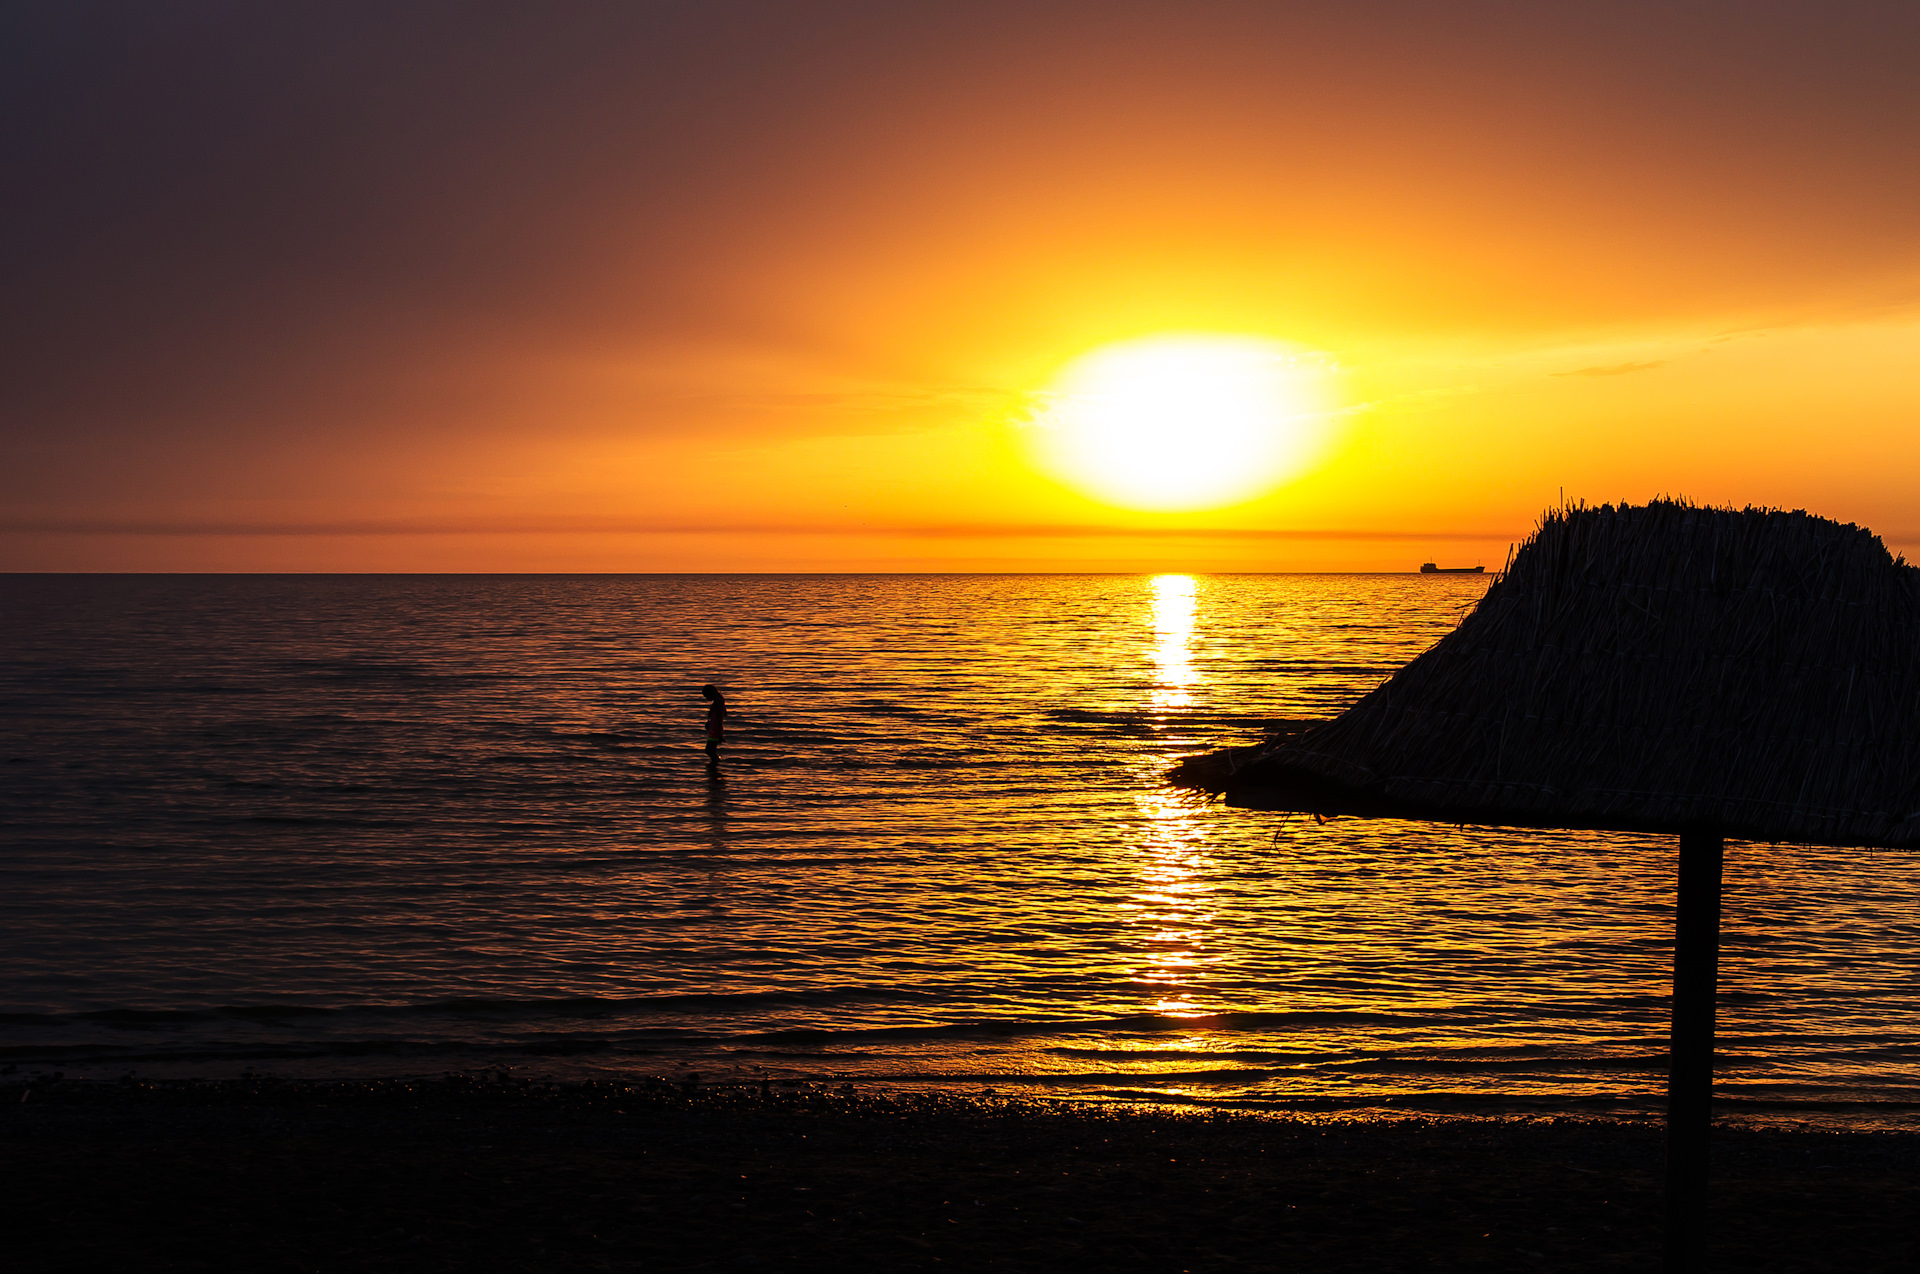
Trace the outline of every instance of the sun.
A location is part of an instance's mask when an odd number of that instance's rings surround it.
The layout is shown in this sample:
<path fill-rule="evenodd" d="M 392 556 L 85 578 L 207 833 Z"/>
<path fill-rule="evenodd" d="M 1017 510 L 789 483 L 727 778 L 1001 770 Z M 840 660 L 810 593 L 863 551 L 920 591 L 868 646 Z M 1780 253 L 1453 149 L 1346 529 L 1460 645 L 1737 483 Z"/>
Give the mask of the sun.
<path fill-rule="evenodd" d="M 1068 364 L 1044 396 L 1032 422 L 1035 457 L 1041 468 L 1097 499 L 1127 508 L 1162 511 L 1215 508 L 1246 501 L 1305 471 L 1323 450 L 1331 417 L 1332 363 L 1325 358 L 1269 339 L 1224 335 L 1163 335 L 1107 345 Z"/>

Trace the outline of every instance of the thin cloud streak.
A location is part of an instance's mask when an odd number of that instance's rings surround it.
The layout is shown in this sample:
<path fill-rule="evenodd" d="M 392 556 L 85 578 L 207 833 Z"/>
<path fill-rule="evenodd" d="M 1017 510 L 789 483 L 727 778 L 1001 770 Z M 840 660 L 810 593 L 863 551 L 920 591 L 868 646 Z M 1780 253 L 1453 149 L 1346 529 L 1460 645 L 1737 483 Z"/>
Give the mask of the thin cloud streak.
<path fill-rule="evenodd" d="M 1605 366 L 1593 366 L 1551 374 L 1557 376 L 1611 377 L 1656 369 L 1666 365 L 1666 360 L 1631 362 Z"/>
<path fill-rule="evenodd" d="M 517 518 L 462 520 L 377 519 L 306 522 L 0 518 L 0 533 L 120 536 L 225 537 L 557 535 L 732 535 L 875 536 L 936 539 L 1131 538 L 1263 541 L 1445 542 L 1519 540 L 1525 532 L 1462 530 L 1298 529 L 1080 524 L 917 524 L 669 523 L 617 518 Z"/>

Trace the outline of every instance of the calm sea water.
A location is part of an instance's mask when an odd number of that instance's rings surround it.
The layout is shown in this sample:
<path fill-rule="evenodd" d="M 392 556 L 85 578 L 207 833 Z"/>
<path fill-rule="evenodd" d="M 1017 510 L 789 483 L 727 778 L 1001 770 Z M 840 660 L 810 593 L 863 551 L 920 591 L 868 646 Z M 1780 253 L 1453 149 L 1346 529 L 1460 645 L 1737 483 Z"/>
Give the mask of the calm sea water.
<path fill-rule="evenodd" d="M 1 579 L 0 1065 L 83 1074 L 416 1073 L 505 1065 L 537 1073 L 957 1083 L 1129 1098 L 1458 1110 L 1646 1110 L 1661 1102 L 1675 848 L 1664 838 L 1282 819 L 1208 804 L 1161 781 L 1176 756 L 1258 736 L 1269 722 L 1329 717 L 1445 633 L 1477 598 L 1484 580 L 1409 576 L 19 577 Z M 1897 1124 L 1920 1102 L 1920 864 L 1902 855 L 1743 844 L 1729 846 L 1719 1091 L 1733 1110 L 1769 1116 Z M 704 681 L 722 683 L 735 712 L 722 766 L 710 773 L 701 754 Z"/>

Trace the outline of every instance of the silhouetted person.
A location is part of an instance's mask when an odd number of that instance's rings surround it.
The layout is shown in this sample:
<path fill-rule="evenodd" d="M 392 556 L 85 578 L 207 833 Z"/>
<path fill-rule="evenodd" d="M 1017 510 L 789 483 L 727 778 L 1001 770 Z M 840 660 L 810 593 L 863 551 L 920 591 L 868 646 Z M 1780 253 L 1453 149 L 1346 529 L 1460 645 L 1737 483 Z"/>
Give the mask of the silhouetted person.
<path fill-rule="evenodd" d="M 717 763 L 720 746 L 724 737 L 724 722 L 727 712 L 725 697 L 714 684 L 706 684 L 700 693 L 709 703 L 706 719 L 706 750 L 710 764 Z"/>

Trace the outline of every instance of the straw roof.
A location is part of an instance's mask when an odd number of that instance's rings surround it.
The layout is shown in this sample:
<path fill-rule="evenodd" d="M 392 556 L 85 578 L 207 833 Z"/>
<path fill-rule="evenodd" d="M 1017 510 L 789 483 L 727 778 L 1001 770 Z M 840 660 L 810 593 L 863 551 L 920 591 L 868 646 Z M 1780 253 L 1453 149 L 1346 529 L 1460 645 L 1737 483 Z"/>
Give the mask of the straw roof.
<path fill-rule="evenodd" d="M 1656 831 L 1714 831 L 1738 839 L 1898 847 L 1920 842 L 1920 571 L 1893 557 L 1868 530 L 1797 512 L 1714 509 L 1663 500 L 1644 506 L 1573 507 L 1550 512 L 1458 628 L 1336 719 L 1299 735 L 1216 760 L 1207 785 L 1244 807 L 1486 824 Z"/>

